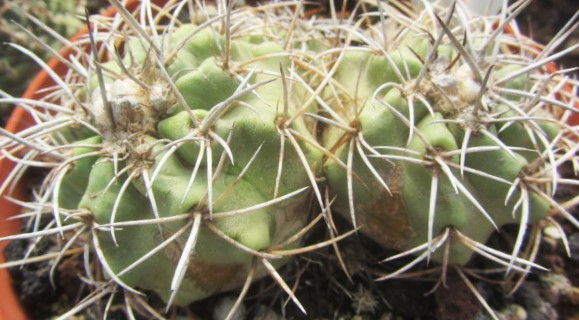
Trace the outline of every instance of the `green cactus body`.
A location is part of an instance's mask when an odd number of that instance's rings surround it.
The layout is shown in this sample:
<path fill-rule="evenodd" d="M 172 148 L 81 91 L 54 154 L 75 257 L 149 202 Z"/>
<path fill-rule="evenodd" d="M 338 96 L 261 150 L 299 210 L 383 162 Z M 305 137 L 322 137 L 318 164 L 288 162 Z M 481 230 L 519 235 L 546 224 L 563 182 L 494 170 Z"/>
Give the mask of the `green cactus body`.
<path fill-rule="evenodd" d="M 336 156 L 325 161 L 324 170 L 331 190 L 336 197 L 336 210 L 359 226 L 363 232 L 385 247 L 406 250 L 428 244 L 428 255 L 440 262 L 462 265 L 468 262 L 474 250 L 464 243 L 469 241 L 484 244 L 494 230 L 506 224 L 530 224 L 546 218 L 552 204 L 541 194 L 544 187 L 528 185 L 525 178 L 542 174 L 548 179 L 549 173 L 538 173 L 537 164 L 544 161 L 545 141 L 553 141 L 560 131 L 558 126 L 549 124 L 550 115 L 541 113 L 546 121 L 537 121 L 533 130 L 524 122 L 505 123 L 504 119 L 520 115 L 521 111 L 511 106 L 523 103 L 519 95 L 479 94 L 483 79 L 478 79 L 467 62 L 460 60 L 460 52 L 450 43 L 441 42 L 435 49 L 425 34 L 412 31 L 400 37 L 394 49 L 380 53 L 364 50 L 347 48 L 336 69 L 335 78 L 343 89 L 341 104 L 334 107 L 340 121 L 350 127 L 349 131 L 337 126 L 326 126 L 324 146 Z M 496 90 L 492 82 L 523 69 L 518 65 L 491 60 L 481 52 L 480 70 L 493 63 L 494 69 L 484 91 Z M 523 74 L 496 87 L 522 91 L 528 85 L 528 76 Z M 448 229 L 469 240 L 462 241 L 450 233 L 448 255 L 436 250 L 443 242 L 437 242 Z M 512 252 L 520 250 L 522 235 Z M 429 18 L 424 17 L 419 23 L 428 24 Z M 431 59 L 426 70 L 422 70 L 427 59 Z M 421 30 L 437 29 L 431 26 Z"/>
<path fill-rule="evenodd" d="M 272 42 L 237 40 L 231 42 L 230 66 L 225 70 L 220 52 L 225 45 L 225 39 L 208 28 L 202 29 L 192 25 L 184 25 L 176 29 L 165 45 L 167 55 L 184 39 L 188 38 L 166 68 L 187 105 L 175 105 L 176 98 L 166 95 L 161 107 L 153 98 L 153 87 L 166 87 L 156 68 L 148 58 L 146 49 L 136 40 L 127 40 L 124 63 L 130 64 L 138 80 L 109 73 L 104 77 L 110 111 L 100 95 L 98 74 L 91 79 L 92 103 L 96 125 L 103 134 L 82 142 L 101 146 L 105 156 L 84 158 L 75 162 L 62 181 L 62 206 L 72 209 L 86 209 L 94 216 L 95 222 L 102 225 L 159 218 L 168 218 L 185 214 L 203 216 L 194 252 L 188 252 L 191 256 L 185 279 L 173 303 L 184 305 L 217 292 L 235 288 L 243 284 L 254 259 L 249 251 L 260 252 L 279 245 L 306 225 L 310 183 L 308 172 L 315 169 L 322 154 L 305 143 L 296 142 L 297 150 L 282 132 L 280 124 L 303 107 L 304 91 L 294 84 L 284 107 L 284 83 L 281 79 L 280 69 L 288 70 L 290 61 L 280 46 Z M 187 227 L 188 218 L 172 222 L 124 227 L 120 230 L 97 232 L 103 257 L 113 273 L 122 273 L 121 279 L 126 285 L 155 291 L 168 301 L 172 293 L 171 282 L 188 238 L 189 231 L 128 272 L 124 270 L 180 230 Z M 310 129 L 299 119 L 286 128 L 311 137 Z M 117 62 L 106 63 L 106 70 L 122 74 Z M 254 89 L 239 95 L 232 101 L 225 101 L 252 84 Z M 273 265 L 282 265 L 288 258 L 272 259 Z M 237 214 L 228 213 L 261 205 L 266 205 Z M 88 148 L 75 148 L 76 155 L 86 154 Z M 224 239 L 222 235 L 248 250 L 243 250 Z M 275 200 L 293 193 L 286 201 Z"/>

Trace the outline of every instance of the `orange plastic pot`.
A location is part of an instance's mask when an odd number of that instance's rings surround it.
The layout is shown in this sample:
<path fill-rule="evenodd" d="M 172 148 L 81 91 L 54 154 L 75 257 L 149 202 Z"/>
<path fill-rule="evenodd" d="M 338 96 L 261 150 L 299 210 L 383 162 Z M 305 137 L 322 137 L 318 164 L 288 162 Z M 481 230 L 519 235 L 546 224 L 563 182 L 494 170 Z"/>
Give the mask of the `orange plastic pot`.
<path fill-rule="evenodd" d="M 0 320 L 23 320 L 28 318 L 26 312 L 21 306 L 19 300 L 13 289 L 9 274 L 6 269 L 0 269 Z M 17 215 L 21 212 L 21 208 L 17 205 L 9 200 L 5 197 L 0 197 L 0 237 L 3 237 L 20 233 L 20 220 L 11 218 Z M 41 97 L 40 93 L 42 89 L 55 85 L 55 83 L 46 71 L 41 70 L 32 81 L 23 95 L 24 98 L 37 99 Z M 16 107 L 12 113 L 5 128 L 8 131 L 13 133 L 18 132 L 27 128 L 34 124 L 30 114 L 21 108 Z M 15 163 L 7 159 L 2 159 L 0 162 L 0 184 L 6 179 L 15 166 Z M 25 200 L 27 196 L 27 192 L 25 189 L 25 183 L 21 183 L 15 186 L 10 196 L 15 199 Z M 48 66 L 58 74 L 64 74 L 66 71 L 66 67 L 58 58 L 53 58 L 48 62 Z M 130 11 L 135 9 L 140 2 L 139 0 L 128 0 L 125 7 Z M 8 242 L 3 240 L 0 244 L 0 264 L 5 261 L 3 252 Z M 89 32 L 86 26 L 74 36 L 70 41 L 75 41 Z M 101 14 L 110 18 L 116 14 L 116 10 L 112 6 Z M 60 52 L 61 56 L 65 57 L 72 53 L 72 49 L 68 48 Z M 154 0 L 154 4 L 161 5 L 166 2 L 165 0 Z"/>
<path fill-rule="evenodd" d="M 575 101 L 573 104 L 575 109 L 577 109 L 577 112 L 572 113 L 567 122 L 570 126 L 575 126 L 579 125 L 579 99 L 575 99 Z M 555 73 L 559 70 L 556 64 L 552 62 L 546 65 L 547 72 L 551 73 Z M 573 94 L 571 85 L 567 84 L 565 84 L 563 88 L 563 90 L 571 94 Z"/>

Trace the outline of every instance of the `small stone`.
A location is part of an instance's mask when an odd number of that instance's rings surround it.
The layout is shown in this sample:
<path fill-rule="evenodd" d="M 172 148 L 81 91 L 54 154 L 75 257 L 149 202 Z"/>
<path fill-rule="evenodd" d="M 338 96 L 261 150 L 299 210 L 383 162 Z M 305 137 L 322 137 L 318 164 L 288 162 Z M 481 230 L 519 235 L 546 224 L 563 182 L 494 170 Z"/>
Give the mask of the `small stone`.
<path fill-rule="evenodd" d="M 561 233 L 560 229 L 552 225 L 548 225 L 543 229 L 543 233 L 544 235 L 553 239 L 558 240 L 562 238 L 563 236 Z"/>
<path fill-rule="evenodd" d="M 516 294 L 516 300 L 525 308 L 527 315 L 527 319 L 532 320 L 558 319 L 558 312 L 553 308 L 552 304 L 545 300 L 541 295 L 542 288 L 536 283 L 528 282 L 523 284 Z"/>
<path fill-rule="evenodd" d="M 507 309 L 502 312 L 498 315 L 499 319 L 504 320 L 525 320 L 529 317 L 525 309 L 521 306 L 516 304 L 511 304 L 513 305 L 509 305 Z"/>
<path fill-rule="evenodd" d="M 527 318 L 527 313 L 524 308 L 518 305 L 514 305 L 512 306 L 514 309 L 514 315 L 518 318 L 516 319 L 526 320 Z"/>
<path fill-rule="evenodd" d="M 395 319 L 394 315 L 390 312 L 385 312 L 382 314 L 381 315 L 379 319 L 382 320 L 393 320 Z"/>
<path fill-rule="evenodd" d="M 226 319 L 228 314 L 234 306 L 237 298 L 233 296 L 226 296 L 218 301 L 214 308 L 213 313 L 213 320 L 219 320 Z M 246 312 L 245 305 L 241 303 L 230 319 L 233 320 L 241 320 L 245 319 Z"/>
<path fill-rule="evenodd" d="M 568 298 L 569 302 L 570 302 L 575 305 L 579 305 L 579 288 L 577 287 L 572 287 L 567 293 L 566 297 Z"/>
<path fill-rule="evenodd" d="M 571 259 L 575 261 L 579 261 L 579 232 L 575 232 L 568 238 L 569 244 L 570 249 L 572 254 Z"/>
<path fill-rule="evenodd" d="M 542 294 L 545 299 L 549 302 L 556 305 L 559 301 L 561 296 L 566 296 L 572 287 L 571 282 L 564 276 L 560 274 L 552 273 L 547 273 L 539 277 L 543 287 Z"/>

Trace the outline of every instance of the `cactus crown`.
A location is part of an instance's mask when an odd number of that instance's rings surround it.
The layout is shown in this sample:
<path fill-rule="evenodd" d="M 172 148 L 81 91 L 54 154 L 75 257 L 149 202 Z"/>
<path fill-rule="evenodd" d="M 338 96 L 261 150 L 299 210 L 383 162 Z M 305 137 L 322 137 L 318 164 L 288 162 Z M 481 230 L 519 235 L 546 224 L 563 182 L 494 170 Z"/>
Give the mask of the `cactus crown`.
<path fill-rule="evenodd" d="M 35 124 L 19 133 L 1 132 L 7 138 L 0 141 L 4 157 L 17 165 L 0 187 L 0 193 L 7 193 L 29 167 L 50 168 L 50 172 L 28 205 L 31 232 L 1 240 L 56 236 L 63 246 L 54 266 L 66 255 L 80 250 L 98 259 L 87 275 L 95 289 L 94 302 L 118 288 L 144 306 L 140 290 L 154 291 L 170 306 L 182 306 L 216 293 L 242 287 L 242 292 L 228 316 L 232 316 L 253 281 L 269 273 L 301 309 L 306 312 L 276 269 L 296 255 L 331 244 L 357 231 L 384 247 L 403 251 L 385 260 L 417 255 L 407 266 L 377 278 L 383 280 L 399 276 L 423 260 L 439 262 L 444 274 L 449 265 L 464 267 L 476 252 L 509 271 L 539 268 L 522 250 L 530 224 L 550 223 L 559 226 L 553 217 L 559 214 L 579 228 L 579 223 L 568 211 L 569 204 L 559 204 L 553 197 L 558 185 L 576 183 L 558 176 L 557 168 L 565 161 L 577 162 L 577 129 L 564 124 L 575 109 L 577 84 L 562 71 L 550 73 L 548 64 L 577 46 L 552 54 L 554 43 L 541 47 L 519 33 L 512 19 L 529 1 L 505 7 L 498 16 L 480 16 L 469 12 L 461 1 L 452 6 L 424 2 L 421 11 L 396 1 L 389 3 L 365 1 L 347 18 L 305 17 L 303 2 L 274 3 L 254 8 L 237 8 L 219 1 L 215 7 L 174 0 L 161 7 L 145 0 L 133 14 L 114 0 L 118 15 L 113 18 L 91 17 L 91 31 L 71 47 L 70 55 L 59 58 L 69 69 L 60 75 L 43 65 L 57 86 L 47 89 L 40 100 L 5 98 L 26 108 Z M 516 241 L 508 254 L 484 244 L 491 233 L 508 224 L 519 224 Z M 305 246 L 302 238 L 317 222 L 326 221 L 328 238 Z M 351 222 L 352 230 L 339 236 L 330 213 L 336 212 Z M 40 224 L 44 216 L 53 217 L 47 226 Z M 158 316 L 151 306 L 145 313 Z M 309 212 L 322 211 L 315 219 Z"/>

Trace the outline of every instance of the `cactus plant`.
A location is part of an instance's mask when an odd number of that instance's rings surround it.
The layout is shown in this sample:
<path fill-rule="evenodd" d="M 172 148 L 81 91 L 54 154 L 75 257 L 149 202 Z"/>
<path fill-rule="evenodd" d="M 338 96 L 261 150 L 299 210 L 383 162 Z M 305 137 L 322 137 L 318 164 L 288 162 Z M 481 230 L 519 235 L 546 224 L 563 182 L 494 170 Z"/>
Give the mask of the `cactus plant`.
<path fill-rule="evenodd" d="M 327 127 L 324 144 L 328 150 L 334 150 L 336 156 L 324 164 L 330 188 L 337 195 L 336 208 L 356 224 L 363 225 L 362 230 L 384 246 L 421 254 L 414 262 L 429 258 L 449 264 L 466 264 L 474 251 L 489 257 L 510 269 L 533 265 L 519 256 L 527 226 L 558 212 L 567 217 L 576 227 L 579 223 L 552 198 L 558 184 L 571 182 L 558 178 L 557 168 L 566 158 L 575 161 L 577 130 L 565 125 L 565 120 L 575 109 L 575 96 L 559 96 L 559 89 L 569 81 L 564 75 L 547 73 L 544 66 L 566 52 L 576 49 L 577 45 L 557 54 L 550 54 L 551 43 L 540 53 L 537 46 L 520 34 L 506 32 L 505 28 L 514 29 L 511 15 L 503 7 L 503 19 L 476 16 L 459 3 L 454 7 L 425 4 L 427 8 L 410 19 L 394 5 L 386 5 L 370 14 L 379 20 L 364 33 L 352 28 L 350 41 L 364 44 L 356 47 L 344 47 L 334 74 L 336 83 L 325 99 L 332 102 L 332 122 L 341 124 Z M 507 224 L 519 224 L 519 234 L 510 254 L 499 253 L 483 245 L 491 232 Z M 508 9 L 521 10 L 526 3 Z"/>
<path fill-rule="evenodd" d="M 291 23 L 291 15 L 272 22 L 266 20 L 269 9 L 224 10 L 221 15 L 203 17 L 200 25 L 178 19 L 183 1 L 163 27 L 142 24 L 118 3 L 114 3 L 126 21 L 120 26 L 108 21 L 92 20 L 100 31 L 87 37 L 92 49 L 86 53 L 81 47 L 74 59 L 84 65 L 68 64 L 68 74 L 53 77 L 60 85 L 39 101 L 13 100 L 38 107 L 33 112 L 39 124 L 11 137 L 29 139 L 32 148 L 21 155 L 23 159 L 35 159 L 44 154 L 51 170 L 37 195 L 31 236 L 54 233 L 65 242 L 63 252 L 83 244 L 77 240 L 89 237 L 111 286 L 118 285 L 128 292 L 138 293 L 137 289 L 154 291 L 170 305 L 185 305 L 214 293 L 238 287 L 269 272 L 281 280 L 274 269 L 286 262 L 293 249 L 299 246 L 302 229 L 309 223 L 310 190 L 317 189 L 315 182 L 322 152 L 310 146 L 315 127 L 299 115 L 305 111 L 316 112 L 316 105 L 309 101 L 304 87 L 292 78 L 296 68 L 292 53 L 283 46 L 298 47 L 300 39 L 289 43 L 285 23 Z M 6 140 L 2 145 L 15 157 L 20 147 Z M 53 221 L 41 232 L 40 219 L 47 214 L 53 215 Z M 155 9 L 142 16 L 148 22 L 165 12 Z M 2 192 L 9 187 L 10 177 L 2 187 Z M 110 290 L 106 284 L 101 292 Z"/>
<path fill-rule="evenodd" d="M 1 240 L 55 236 L 63 247 L 54 265 L 66 254 L 84 252 L 94 294 L 69 315 L 119 288 L 143 305 L 139 290 L 154 291 L 169 306 L 182 306 L 220 292 L 242 287 L 237 306 L 252 281 L 269 273 L 301 308 L 300 303 L 276 270 L 293 256 L 334 242 L 359 230 L 383 247 L 404 251 L 389 260 L 413 254 L 417 257 L 398 271 L 377 278 L 383 280 L 397 276 L 424 260 L 440 263 L 444 272 L 450 264 L 462 269 L 476 252 L 510 271 L 542 268 L 522 251 L 529 224 L 556 223 L 552 216 L 560 214 L 579 227 L 577 220 L 552 197 L 558 185 L 577 182 L 559 177 L 556 169 L 565 161 L 577 162 L 577 128 L 565 124 L 576 106 L 575 83 L 564 72 L 548 73 L 545 66 L 578 46 L 553 54 L 554 43 L 541 47 L 519 33 L 512 19 L 529 1 L 505 7 L 497 17 L 472 14 L 460 1 L 453 7 L 425 1 L 421 10 L 400 2 L 363 2 L 364 14 L 352 13 L 349 19 L 327 18 L 305 19 L 301 1 L 233 9 L 232 4 L 218 3 L 213 14 L 207 6 L 176 0 L 159 7 L 146 0 L 133 15 L 117 1 L 111 1 L 120 14 L 114 19 L 90 18 L 94 30 L 74 45 L 73 54 L 59 58 L 69 69 L 61 75 L 44 66 L 56 85 L 39 100 L 4 98 L 27 109 L 36 125 L 15 134 L 2 129 L 4 157 L 18 164 L 0 188 L 5 195 L 30 166 L 50 169 L 28 207 L 31 231 Z M 515 243 L 508 254 L 484 244 L 492 232 L 508 224 L 519 225 Z M 304 234 L 324 216 L 331 239 L 314 239 L 311 246 L 301 247 Z M 353 230 L 338 237 L 330 212 L 335 211 L 351 222 Z M 309 213 L 315 209 L 323 212 L 315 218 Z M 44 217 L 51 217 L 47 226 L 40 224 Z M 29 50 L 22 51 L 38 60 Z"/>
<path fill-rule="evenodd" d="M 565 120 L 575 111 L 576 97 L 571 93 L 560 93 L 560 88 L 569 84 L 577 86 L 562 73 L 552 74 L 546 71 L 546 65 L 567 52 L 577 49 L 578 44 L 556 54 L 551 53 L 555 41 L 542 48 L 517 32 L 512 19 L 528 2 L 503 8 L 501 18 L 480 16 L 468 11 L 460 1 L 453 7 L 424 2 L 425 9 L 410 17 L 394 4 L 385 4 L 367 16 L 376 17 L 372 25 L 363 32 L 358 29 L 367 17 L 349 27 L 348 41 L 362 45 L 342 47 L 334 71 L 334 81 L 323 100 L 331 102 L 328 110 L 329 118 L 323 145 L 336 156 L 325 160 L 324 170 L 330 190 L 336 195 L 335 210 L 347 217 L 366 234 L 385 247 L 407 251 L 388 260 L 411 254 L 419 256 L 399 270 L 379 279 L 395 277 L 422 260 L 434 260 L 445 265 L 465 265 L 475 251 L 510 270 L 524 271 L 531 267 L 540 267 L 520 256 L 529 224 L 551 219 L 554 214 L 562 215 L 578 228 L 579 224 L 566 208 L 552 199 L 558 185 L 577 182 L 560 178 L 556 168 L 567 159 L 577 163 L 577 129 L 566 125 Z M 490 234 L 506 224 L 518 224 L 518 235 L 510 253 L 504 253 L 484 245 Z"/>

